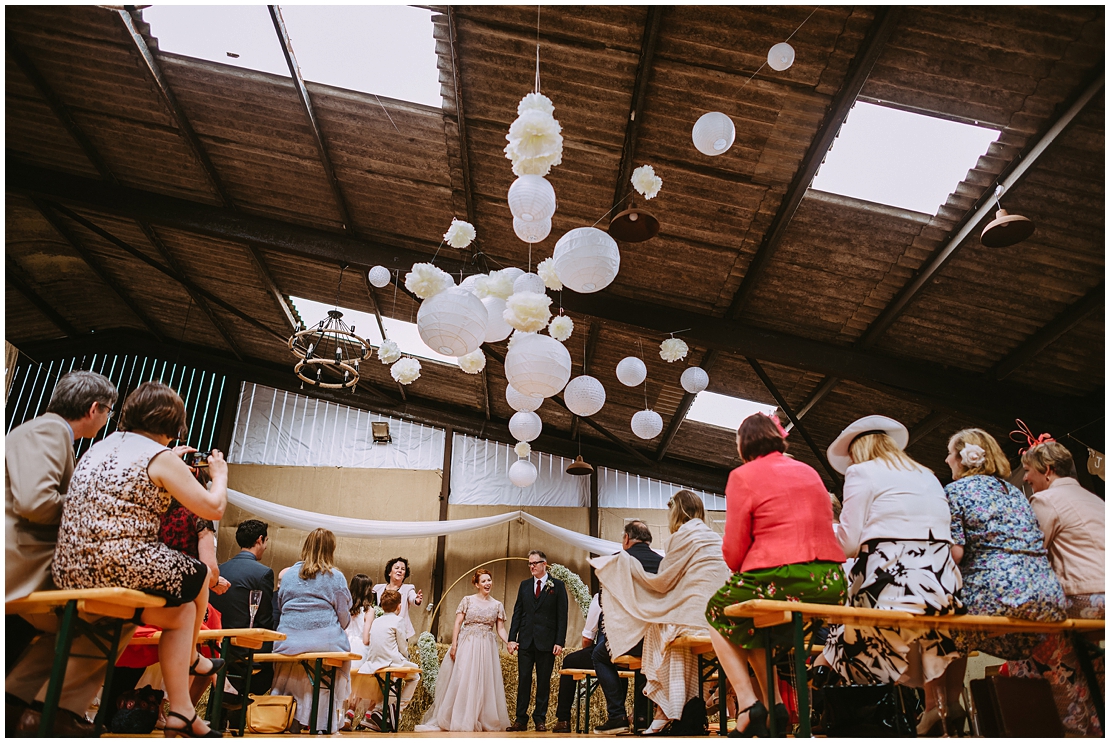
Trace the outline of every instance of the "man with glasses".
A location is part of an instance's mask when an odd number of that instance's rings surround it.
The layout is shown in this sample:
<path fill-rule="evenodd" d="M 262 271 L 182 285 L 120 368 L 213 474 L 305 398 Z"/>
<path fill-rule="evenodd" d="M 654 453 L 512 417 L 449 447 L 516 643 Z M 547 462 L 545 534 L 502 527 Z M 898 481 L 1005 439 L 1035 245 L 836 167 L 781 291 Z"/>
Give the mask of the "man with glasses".
<path fill-rule="evenodd" d="M 51 567 L 68 486 L 75 467 L 74 442 L 82 438 L 94 438 L 110 419 L 119 392 L 108 378 L 91 371 L 74 371 L 60 377 L 44 414 L 13 429 L 5 439 L 6 476 L 5 537 L 6 602 L 22 598 L 37 590 L 53 590 Z M 40 700 L 53 663 L 57 617 L 53 613 L 6 617 L 6 731 L 9 736 L 36 735 L 41 717 L 34 700 Z M 80 656 L 96 652 L 88 639 L 83 636 L 74 639 L 53 733 L 63 737 L 91 737 L 94 728 L 84 715 L 103 682 L 106 660 Z M 121 648 L 125 646 L 135 625 L 125 625 Z M 37 631 L 47 632 L 34 643 L 30 643 Z"/>
<path fill-rule="evenodd" d="M 568 598 L 564 584 L 546 573 L 547 557 L 541 550 L 531 550 L 528 555 L 531 577 L 522 582 L 519 588 L 508 636 L 508 652 L 518 654 L 518 688 L 515 721 L 507 730 L 511 732 L 527 731 L 528 706 L 531 695 L 533 669 L 535 669 L 537 684 L 532 718 L 536 732 L 546 732 L 546 719 L 551 686 L 551 676 L 555 659 L 562 652 L 566 639 L 568 615 Z"/>

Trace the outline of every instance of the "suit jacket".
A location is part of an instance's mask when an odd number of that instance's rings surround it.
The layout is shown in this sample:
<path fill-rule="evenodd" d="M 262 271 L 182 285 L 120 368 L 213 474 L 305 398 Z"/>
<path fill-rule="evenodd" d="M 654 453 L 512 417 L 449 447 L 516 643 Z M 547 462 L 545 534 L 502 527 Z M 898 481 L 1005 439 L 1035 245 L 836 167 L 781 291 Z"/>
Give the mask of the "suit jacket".
<path fill-rule="evenodd" d="M 641 542 L 637 542 L 629 547 L 626 551 L 640 562 L 646 572 L 656 574 L 663 558 L 660 554 L 651 549 L 648 544 Z"/>
<path fill-rule="evenodd" d="M 274 573 L 272 569 L 260 563 L 250 551 L 243 550 L 219 566 L 220 575 L 231 583 L 231 587 L 222 595 L 210 594 L 209 601 L 221 613 L 223 628 L 245 628 L 250 626 L 249 595 L 251 590 L 262 590 L 262 599 L 255 617 L 254 628 L 275 629 L 273 613 Z"/>
<path fill-rule="evenodd" d="M 6 488 L 5 521 L 6 602 L 21 598 L 37 590 L 45 590 L 54 588 L 50 570 L 66 495 L 74 467 L 74 443 L 72 431 L 65 419 L 55 413 L 47 413 L 17 427 L 5 439 Z"/>
<path fill-rule="evenodd" d="M 520 584 L 508 636 L 509 641 L 518 642 L 522 648 L 529 648 L 533 643 L 538 650 L 547 652 L 552 650 L 555 644 L 565 648 L 568 616 L 568 598 L 564 584 L 549 574 L 548 579 L 540 595 L 540 599 L 536 599 L 534 591 L 534 578 L 530 577 Z"/>
<path fill-rule="evenodd" d="M 401 617 L 394 613 L 388 613 L 373 620 L 371 627 L 367 658 L 360 668 L 359 673 L 370 674 L 375 673 L 378 669 L 390 666 L 410 666 L 414 665 L 408 658 L 408 636 Z"/>

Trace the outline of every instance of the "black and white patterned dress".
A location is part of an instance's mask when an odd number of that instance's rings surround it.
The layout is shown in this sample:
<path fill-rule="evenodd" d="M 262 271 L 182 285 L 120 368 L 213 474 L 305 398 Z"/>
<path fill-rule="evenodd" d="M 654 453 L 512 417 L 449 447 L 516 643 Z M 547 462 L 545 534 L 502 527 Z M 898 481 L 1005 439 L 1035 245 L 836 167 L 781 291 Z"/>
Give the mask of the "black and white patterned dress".
<path fill-rule="evenodd" d="M 166 597 L 168 606 L 177 606 L 194 600 L 206 582 L 207 572 L 203 563 L 158 541 L 161 517 L 170 505 L 171 497 L 167 491 L 153 483 L 148 473 L 149 461 L 168 448 L 138 433 L 117 432 L 91 447 L 76 466 L 70 485 L 60 527 L 52 569 L 55 582 L 62 589 L 125 587 Z"/>

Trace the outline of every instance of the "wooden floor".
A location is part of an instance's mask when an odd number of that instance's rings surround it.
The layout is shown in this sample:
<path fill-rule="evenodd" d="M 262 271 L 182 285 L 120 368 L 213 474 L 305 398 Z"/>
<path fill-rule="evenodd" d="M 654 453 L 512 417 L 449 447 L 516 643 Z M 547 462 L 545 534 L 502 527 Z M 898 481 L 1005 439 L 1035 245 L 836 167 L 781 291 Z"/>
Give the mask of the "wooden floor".
<path fill-rule="evenodd" d="M 594 737 L 597 741 L 619 736 L 593 736 L 569 734 L 555 734 L 548 732 L 537 732 L 531 730 L 527 732 L 494 732 L 484 733 L 462 732 L 443 732 L 427 733 L 405 732 L 393 734 L 366 732 L 343 732 L 328 736 L 313 736 L 312 739 L 325 737 L 354 738 L 453 738 L 457 739 L 480 738 L 540 738 L 553 739 Z M 256 735 L 247 733 L 244 738 L 262 738 L 309 739 L 308 734 Z M 163 738 L 162 730 L 143 736 L 120 734 L 105 734 L 100 737 L 107 738 Z M 231 738 L 231 734 L 225 734 L 224 738 Z"/>

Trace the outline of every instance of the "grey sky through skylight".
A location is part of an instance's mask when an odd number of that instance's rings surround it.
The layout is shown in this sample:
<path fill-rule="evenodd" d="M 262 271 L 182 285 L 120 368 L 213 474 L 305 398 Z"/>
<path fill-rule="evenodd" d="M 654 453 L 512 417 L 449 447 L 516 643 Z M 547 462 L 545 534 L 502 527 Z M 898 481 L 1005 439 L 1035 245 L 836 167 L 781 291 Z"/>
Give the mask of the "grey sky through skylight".
<path fill-rule="evenodd" d="M 301 71 L 306 80 L 440 108 L 442 104 L 430 11 L 406 6 L 358 6 L 292 5 L 280 6 Z M 289 74 L 274 26 L 265 5 L 245 6 L 156 6 L 143 9 L 143 17 L 151 26 L 151 34 L 159 40 L 159 50 L 285 76 Z M 239 54 L 238 58 L 228 57 L 228 52 Z"/>
<path fill-rule="evenodd" d="M 686 419 L 730 429 L 735 431 L 743 420 L 754 413 L 761 412 L 769 415 L 776 410 L 776 406 L 769 406 L 741 398 L 704 391 L 697 395 L 687 414 Z"/>

